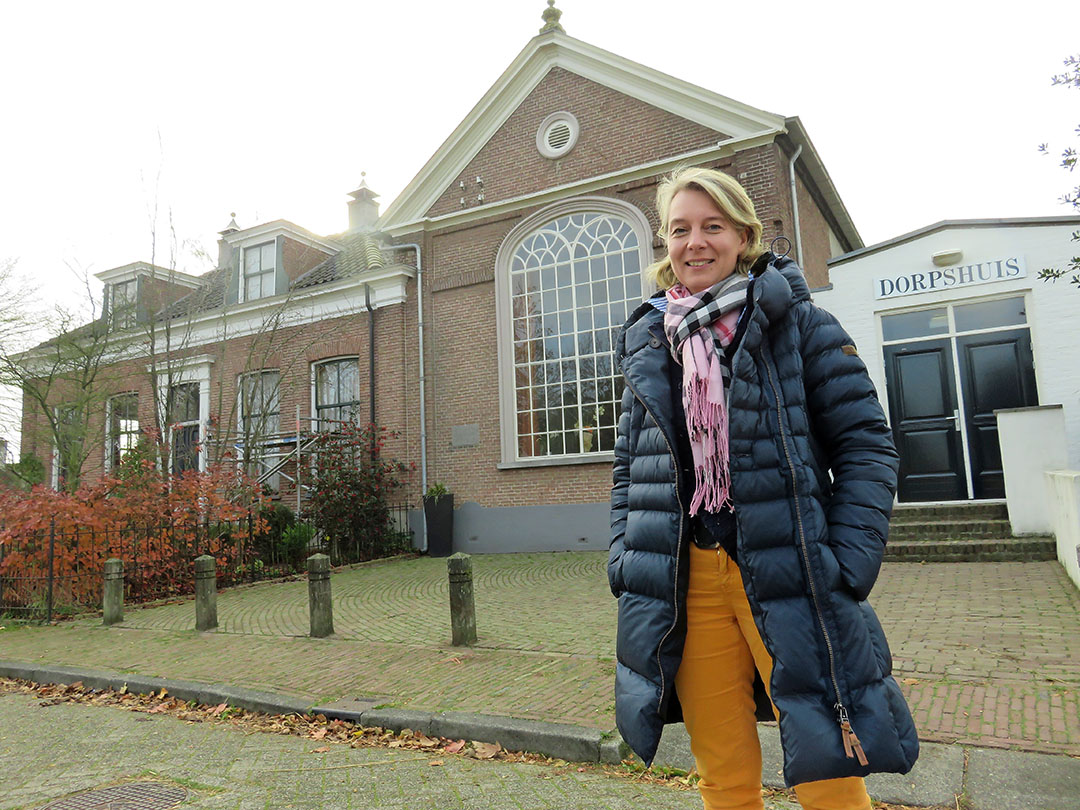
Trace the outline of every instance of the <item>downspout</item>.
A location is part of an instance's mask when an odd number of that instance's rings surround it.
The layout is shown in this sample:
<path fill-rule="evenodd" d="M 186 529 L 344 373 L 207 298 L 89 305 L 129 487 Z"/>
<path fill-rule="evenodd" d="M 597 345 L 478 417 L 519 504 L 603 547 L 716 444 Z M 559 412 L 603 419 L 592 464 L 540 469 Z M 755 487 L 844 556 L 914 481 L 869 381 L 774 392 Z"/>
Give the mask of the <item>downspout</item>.
<path fill-rule="evenodd" d="M 376 459 L 376 446 L 377 438 L 374 428 L 376 420 L 375 366 L 375 341 L 374 318 L 374 309 L 371 304 L 370 285 L 365 283 L 365 305 L 368 313 L 369 325 L 369 388 L 370 416 L 369 421 L 373 428 L 371 436 L 371 442 L 370 453 L 373 466 Z"/>
<path fill-rule="evenodd" d="M 421 492 L 426 492 L 428 488 L 427 477 L 427 443 L 425 387 L 426 383 L 424 359 L 424 322 L 421 247 L 419 243 L 404 243 L 387 246 L 386 250 L 392 250 L 411 249 L 415 251 L 417 275 L 418 343 L 419 399 L 420 425 L 421 481 Z M 426 521 L 424 521 L 424 532 L 421 552 L 426 553 L 428 549 L 428 543 Z"/>
<path fill-rule="evenodd" d="M 789 164 L 789 174 L 790 186 L 793 214 L 793 223 L 796 253 L 799 264 L 805 272 L 805 266 L 802 247 L 796 184 L 795 163 L 804 147 L 800 144 L 790 159 Z"/>
<path fill-rule="evenodd" d="M 373 426 L 376 421 L 375 367 L 375 343 L 374 310 L 371 304 L 370 291 L 370 286 L 365 283 L 365 304 L 369 317 L 369 380 L 370 422 Z"/>

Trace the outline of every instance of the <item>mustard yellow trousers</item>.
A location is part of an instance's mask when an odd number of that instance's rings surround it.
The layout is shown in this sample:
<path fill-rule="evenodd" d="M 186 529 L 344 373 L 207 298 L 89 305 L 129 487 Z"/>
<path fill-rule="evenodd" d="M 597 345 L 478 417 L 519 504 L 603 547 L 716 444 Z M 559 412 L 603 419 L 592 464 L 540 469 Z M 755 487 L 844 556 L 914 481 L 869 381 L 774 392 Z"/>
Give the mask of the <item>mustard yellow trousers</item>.
<path fill-rule="evenodd" d="M 723 549 L 703 550 L 690 544 L 690 578 L 687 602 L 688 630 L 681 664 L 676 677 L 676 686 L 700 779 L 699 788 L 706 810 L 762 810 L 761 781 L 762 759 L 756 724 L 753 686 L 755 665 L 768 689 L 772 663 L 755 625 L 738 567 Z M 804 810 L 870 810 L 871 803 L 861 777 L 803 783 L 794 789 Z"/>

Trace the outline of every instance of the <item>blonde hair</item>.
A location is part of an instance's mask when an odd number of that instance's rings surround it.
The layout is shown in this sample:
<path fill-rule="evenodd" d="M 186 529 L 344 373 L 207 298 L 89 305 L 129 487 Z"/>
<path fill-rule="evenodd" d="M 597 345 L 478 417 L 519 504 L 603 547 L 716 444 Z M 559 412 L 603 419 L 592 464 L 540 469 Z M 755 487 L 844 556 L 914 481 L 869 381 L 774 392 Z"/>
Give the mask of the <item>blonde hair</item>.
<path fill-rule="evenodd" d="M 656 206 L 660 216 L 660 228 L 658 235 L 667 243 L 671 203 L 677 193 L 684 190 L 694 190 L 706 193 L 730 222 L 747 233 L 747 244 L 740 254 L 734 271 L 744 276 L 764 251 L 761 241 L 762 225 L 757 216 L 752 202 L 743 187 L 733 178 L 719 170 L 701 167 L 680 168 L 660 183 L 657 190 Z M 646 269 L 647 278 L 661 288 L 666 290 L 678 282 L 671 265 L 670 256 L 666 256 Z"/>

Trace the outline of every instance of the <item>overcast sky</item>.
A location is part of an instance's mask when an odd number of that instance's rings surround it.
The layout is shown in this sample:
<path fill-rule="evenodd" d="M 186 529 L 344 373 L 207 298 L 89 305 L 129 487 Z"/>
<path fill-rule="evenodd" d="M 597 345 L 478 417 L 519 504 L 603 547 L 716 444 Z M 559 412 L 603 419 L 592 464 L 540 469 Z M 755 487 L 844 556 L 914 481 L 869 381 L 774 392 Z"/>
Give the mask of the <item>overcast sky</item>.
<path fill-rule="evenodd" d="M 47 299 L 73 295 L 72 268 L 94 272 L 139 260 L 154 260 L 199 274 L 211 267 L 200 251 L 216 256 L 216 237 L 234 211 L 241 228 L 282 217 L 323 235 L 346 228 L 346 194 L 358 184 L 363 170 L 385 209 L 540 28 L 545 0 L 397 0 L 393 2 L 108 2 L 100 2 L 5 3 L 0 15 L 0 258 L 18 260 L 18 268 L 41 283 Z M 567 34 L 774 114 L 799 115 L 867 245 L 943 219 L 1068 214 L 1057 201 L 1072 179 L 1036 149 L 1042 141 L 1064 145 L 1080 120 L 1080 92 L 1049 86 L 1067 54 L 1080 52 L 1073 2 L 1028 2 L 998 9 L 986 2 L 813 2 L 730 3 L 713 0 L 557 0 Z"/>

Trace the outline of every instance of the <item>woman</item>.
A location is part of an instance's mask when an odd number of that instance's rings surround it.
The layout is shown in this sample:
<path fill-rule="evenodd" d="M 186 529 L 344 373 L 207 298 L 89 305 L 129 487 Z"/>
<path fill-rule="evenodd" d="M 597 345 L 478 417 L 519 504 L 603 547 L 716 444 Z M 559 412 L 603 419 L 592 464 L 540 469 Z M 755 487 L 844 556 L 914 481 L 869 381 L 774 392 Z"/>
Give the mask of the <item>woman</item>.
<path fill-rule="evenodd" d="M 811 304 L 806 283 L 794 261 L 765 252 L 752 202 L 737 181 L 716 170 L 690 167 L 662 182 L 656 199 L 668 255 L 649 270 L 664 292 L 637 308 L 623 329 L 615 355 L 626 380 L 615 455 L 609 581 L 619 603 L 615 716 L 624 739 L 648 763 L 655 755 L 664 722 L 686 721 L 706 808 L 760 808 L 761 758 L 754 717 L 779 720 L 786 778 L 807 810 L 870 810 L 861 776 L 874 771 L 907 773 L 917 757 L 918 742 L 907 706 L 894 679 L 884 634 L 866 599 L 880 568 L 896 481 L 897 456 L 872 384 L 850 339 L 832 316 Z"/>

